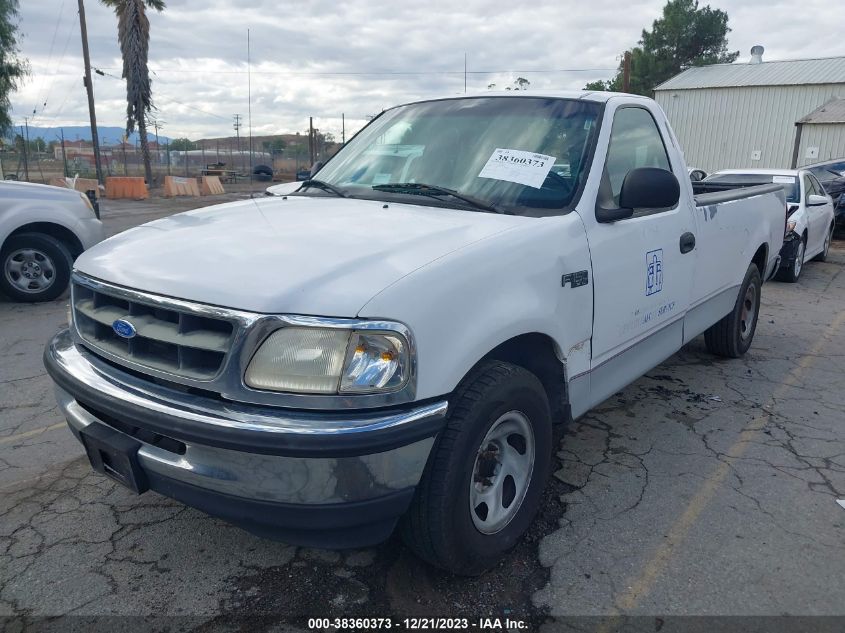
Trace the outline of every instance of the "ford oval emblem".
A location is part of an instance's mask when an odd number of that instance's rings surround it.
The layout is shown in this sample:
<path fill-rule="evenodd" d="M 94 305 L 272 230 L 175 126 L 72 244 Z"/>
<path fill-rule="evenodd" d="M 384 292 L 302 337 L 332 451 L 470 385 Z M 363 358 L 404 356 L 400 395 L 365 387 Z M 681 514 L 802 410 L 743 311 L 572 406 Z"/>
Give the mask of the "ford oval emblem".
<path fill-rule="evenodd" d="M 123 338 L 130 339 L 136 336 L 137 331 L 134 325 L 126 319 L 117 319 L 112 324 L 113 331 L 119 336 Z"/>

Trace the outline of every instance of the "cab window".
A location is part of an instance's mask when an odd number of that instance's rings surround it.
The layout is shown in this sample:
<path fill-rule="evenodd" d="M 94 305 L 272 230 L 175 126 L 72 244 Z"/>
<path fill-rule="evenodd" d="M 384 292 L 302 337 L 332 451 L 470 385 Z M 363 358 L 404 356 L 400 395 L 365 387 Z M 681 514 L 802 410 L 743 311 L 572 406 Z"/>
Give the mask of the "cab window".
<path fill-rule="evenodd" d="M 622 185 L 626 175 L 633 169 L 645 167 L 653 167 L 672 171 L 664 143 L 656 123 L 652 116 L 647 110 L 637 107 L 627 107 L 617 110 L 612 127 L 607 157 L 605 164 L 599 195 L 600 203 L 604 208 L 618 208 Z"/>

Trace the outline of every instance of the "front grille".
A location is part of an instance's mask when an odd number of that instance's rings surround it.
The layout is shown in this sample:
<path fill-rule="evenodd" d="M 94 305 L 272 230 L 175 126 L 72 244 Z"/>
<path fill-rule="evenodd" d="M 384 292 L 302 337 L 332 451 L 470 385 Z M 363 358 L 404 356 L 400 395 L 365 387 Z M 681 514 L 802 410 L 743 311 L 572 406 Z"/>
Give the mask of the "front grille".
<path fill-rule="evenodd" d="M 74 283 L 72 294 L 74 319 L 78 333 L 94 352 L 105 352 L 118 360 L 124 360 L 136 365 L 194 380 L 210 380 L 218 374 L 231 344 L 234 327 L 231 321 L 193 314 L 189 311 L 162 307 L 152 302 L 148 303 L 99 289 L 95 290 L 79 283 Z M 137 334 L 131 338 L 118 337 L 112 326 L 117 319 L 127 319 L 134 327 Z"/>

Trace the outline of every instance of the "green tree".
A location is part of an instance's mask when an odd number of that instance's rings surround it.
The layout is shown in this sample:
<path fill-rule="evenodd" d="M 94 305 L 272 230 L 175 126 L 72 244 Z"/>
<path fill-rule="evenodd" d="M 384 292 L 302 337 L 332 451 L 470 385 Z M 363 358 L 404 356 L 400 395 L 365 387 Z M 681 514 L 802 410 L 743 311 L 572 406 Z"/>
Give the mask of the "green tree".
<path fill-rule="evenodd" d="M 11 110 L 10 94 L 16 90 L 21 79 L 27 75 L 29 71 L 28 63 L 19 57 L 18 22 L 18 0 L 0 0 L 0 136 L 11 127 L 10 108 Z"/>
<path fill-rule="evenodd" d="M 630 84 L 629 93 L 651 96 L 656 86 L 690 67 L 722 63 L 732 63 L 739 55 L 739 51 L 729 52 L 727 45 L 727 35 L 730 31 L 727 12 L 717 9 L 713 9 L 708 5 L 700 8 L 697 0 L 669 0 L 665 6 L 661 17 L 653 22 L 651 31 L 644 29 L 637 46 L 631 51 Z M 605 90 L 618 91 L 623 89 L 623 61 L 620 65 L 614 78 L 605 81 L 601 80 L 590 82 L 585 86 L 585 90 Z"/>
<path fill-rule="evenodd" d="M 175 151 L 182 151 L 193 150 L 197 148 L 197 144 L 191 141 L 187 138 L 176 138 L 171 140 L 170 145 L 170 150 Z"/>
<path fill-rule="evenodd" d="M 118 38 L 123 59 L 123 77 L 126 81 L 127 99 L 127 114 L 126 135 L 131 135 L 137 126 L 144 163 L 146 181 L 152 185 L 152 174 L 150 153 L 147 138 L 146 117 L 153 107 L 148 65 L 149 37 L 149 21 L 146 15 L 146 7 L 161 12 L 165 7 L 165 2 L 161 0 L 101 0 L 104 5 L 113 8 L 118 20 Z"/>

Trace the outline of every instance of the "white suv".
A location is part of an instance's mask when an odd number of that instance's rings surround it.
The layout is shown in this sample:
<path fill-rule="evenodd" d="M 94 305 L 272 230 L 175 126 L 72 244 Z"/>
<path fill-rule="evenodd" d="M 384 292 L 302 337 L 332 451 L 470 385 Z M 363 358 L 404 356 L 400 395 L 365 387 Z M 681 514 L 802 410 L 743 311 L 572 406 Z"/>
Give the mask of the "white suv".
<path fill-rule="evenodd" d="M 0 181 L 0 291 L 16 301 L 36 302 L 56 299 L 67 288 L 74 259 L 85 250 L 102 240 L 104 236 L 102 223 L 96 216 L 93 206 L 86 194 L 71 189 L 23 182 Z"/>

